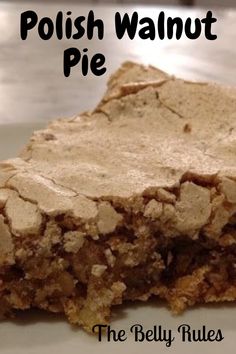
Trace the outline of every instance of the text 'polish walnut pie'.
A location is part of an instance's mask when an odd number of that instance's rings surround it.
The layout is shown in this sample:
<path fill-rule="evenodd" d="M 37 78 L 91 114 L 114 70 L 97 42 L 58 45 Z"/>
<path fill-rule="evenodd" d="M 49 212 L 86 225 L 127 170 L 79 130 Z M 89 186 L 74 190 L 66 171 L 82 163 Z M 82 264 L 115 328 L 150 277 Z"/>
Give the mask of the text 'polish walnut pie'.
<path fill-rule="evenodd" d="M 18 158 L 3 161 L 0 165 L 0 305 L 1 313 L 6 316 L 18 309 L 40 308 L 53 312 L 64 312 L 71 323 L 79 324 L 90 331 L 94 325 L 108 323 L 112 306 L 131 300 L 147 300 L 152 296 L 167 300 L 173 313 L 179 313 L 187 307 L 199 303 L 236 300 L 236 89 L 224 87 L 214 84 L 190 82 L 174 78 L 154 68 L 126 62 L 109 80 L 106 94 L 95 110 L 74 118 L 54 121 L 46 129 L 34 133 L 29 143 Z"/>

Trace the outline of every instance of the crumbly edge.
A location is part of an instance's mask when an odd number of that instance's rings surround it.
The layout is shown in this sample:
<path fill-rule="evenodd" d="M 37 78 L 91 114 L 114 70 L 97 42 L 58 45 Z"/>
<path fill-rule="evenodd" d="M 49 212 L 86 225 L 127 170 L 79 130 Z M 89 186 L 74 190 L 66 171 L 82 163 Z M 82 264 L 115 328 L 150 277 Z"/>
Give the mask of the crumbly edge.
<path fill-rule="evenodd" d="M 146 300 L 153 295 L 166 299 L 174 312 L 180 312 L 187 306 L 200 302 L 227 300 L 231 301 L 236 299 L 236 285 L 234 271 L 236 264 L 235 248 L 236 238 L 236 181 L 229 178 L 216 176 L 204 177 L 185 175 L 178 186 L 171 189 L 159 188 L 150 188 L 140 195 L 128 199 L 109 197 L 91 201 L 97 208 L 92 218 L 79 218 L 68 212 L 48 215 L 33 201 L 20 194 L 10 177 L 0 189 L 0 228 L 1 232 L 0 253 L 0 288 L 2 311 L 7 314 L 11 309 L 24 309 L 36 307 L 55 312 L 65 312 L 70 322 L 80 324 L 89 331 L 95 323 L 105 323 L 109 320 L 111 306 L 119 304 L 126 300 Z M 178 273 L 172 270 L 179 267 L 182 270 Z M 189 264 L 194 260 L 195 266 L 191 268 Z M 207 254 L 205 258 L 201 256 L 202 252 Z"/>

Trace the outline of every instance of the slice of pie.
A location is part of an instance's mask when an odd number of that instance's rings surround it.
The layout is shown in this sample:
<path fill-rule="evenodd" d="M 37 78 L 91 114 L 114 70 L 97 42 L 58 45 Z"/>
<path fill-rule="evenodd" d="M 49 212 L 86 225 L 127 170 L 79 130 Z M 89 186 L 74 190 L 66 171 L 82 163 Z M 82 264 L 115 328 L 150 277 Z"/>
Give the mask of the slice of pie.
<path fill-rule="evenodd" d="M 0 166 L 0 310 L 5 316 L 17 309 L 24 310 L 34 307 L 54 312 L 64 312 L 71 323 L 77 323 L 90 331 L 94 325 L 108 322 L 112 306 L 130 300 L 147 300 L 154 295 L 167 301 L 173 313 L 179 313 L 187 307 L 199 303 L 236 300 L 236 89 L 205 83 L 195 83 L 177 79 L 151 67 L 146 67 L 132 63 L 125 63 L 110 79 L 107 92 L 95 111 L 74 118 L 55 121 L 46 129 L 35 133 L 19 158 L 3 161 Z"/>

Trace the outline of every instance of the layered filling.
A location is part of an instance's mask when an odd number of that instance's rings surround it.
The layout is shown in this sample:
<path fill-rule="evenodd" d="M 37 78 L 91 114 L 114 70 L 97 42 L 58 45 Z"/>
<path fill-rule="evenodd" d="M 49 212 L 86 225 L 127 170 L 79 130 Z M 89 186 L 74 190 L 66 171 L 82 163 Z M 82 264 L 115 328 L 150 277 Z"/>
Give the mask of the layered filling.
<path fill-rule="evenodd" d="M 232 199 L 232 193 L 222 185 L 212 186 L 208 184 L 199 185 L 192 181 L 184 181 L 180 188 L 171 190 L 154 189 L 128 200 L 116 199 L 95 201 L 99 214 L 93 219 L 77 219 L 72 216 L 64 214 L 52 216 L 40 214 L 41 219 L 39 232 L 20 235 L 16 229 L 22 227 L 22 223 L 13 219 L 11 205 L 17 207 L 10 198 L 21 198 L 17 191 L 12 189 L 5 189 L 5 200 L 1 208 L 1 237 L 6 240 L 9 235 L 13 242 L 4 249 L 8 260 L 1 259 L 0 276 L 0 295 L 1 311 L 6 315 L 13 309 L 26 309 L 35 307 L 55 312 L 64 312 L 72 323 L 79 323 L 89 330 L 97 323 L 106 323 L 109 319 L 111 306 L 121 303 L 126 300 L 145 300 L 154 295 L 167 300 L 174 312 L 178 313 L 187 307 L 196 303 L 216 301 L 231 301 L 236 299 L 236 204 Z M 21 203 L 31 203 L 23 199 Z M 227 185 L 233 186 L 229 180 Z"/>

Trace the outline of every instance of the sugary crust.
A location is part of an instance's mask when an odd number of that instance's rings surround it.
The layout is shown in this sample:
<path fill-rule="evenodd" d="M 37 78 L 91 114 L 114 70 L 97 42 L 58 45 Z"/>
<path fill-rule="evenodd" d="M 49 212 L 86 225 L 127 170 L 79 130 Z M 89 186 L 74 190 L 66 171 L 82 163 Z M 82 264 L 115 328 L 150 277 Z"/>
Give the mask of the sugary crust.
<path fill-rule="evenodd" d="M 37 173 L 54 182 L 55 186 L 60 186 L 93 199 L 112 196 L 128 198 L 136 194 L 141 194 L 150 187 L 165 188 L 178 187 L 183 176 L 190 174 L 204 178 L 218 176 L 226 176 L 235 179 L 236 173 L 235 135 L 236 129 L 236 90 L 209 84 L 199 85 L 171 78 L 157 87 L 152 83 L 146 87 L 141 86 L 140 90 L 135 93 L 126 94 L 118 99 L 111 99 L 101 105 L 92 115 L 79 117 L 69 120 L 62 120 L 52 123 L 46 130 L 36 133 L 25 151 L 21 156 L 26 162 L 26 170 Z M 191 128 L 191 132 L 185 130 L 186 125 Z M 48 140 L 48 135 L 54 138 Z"/>

